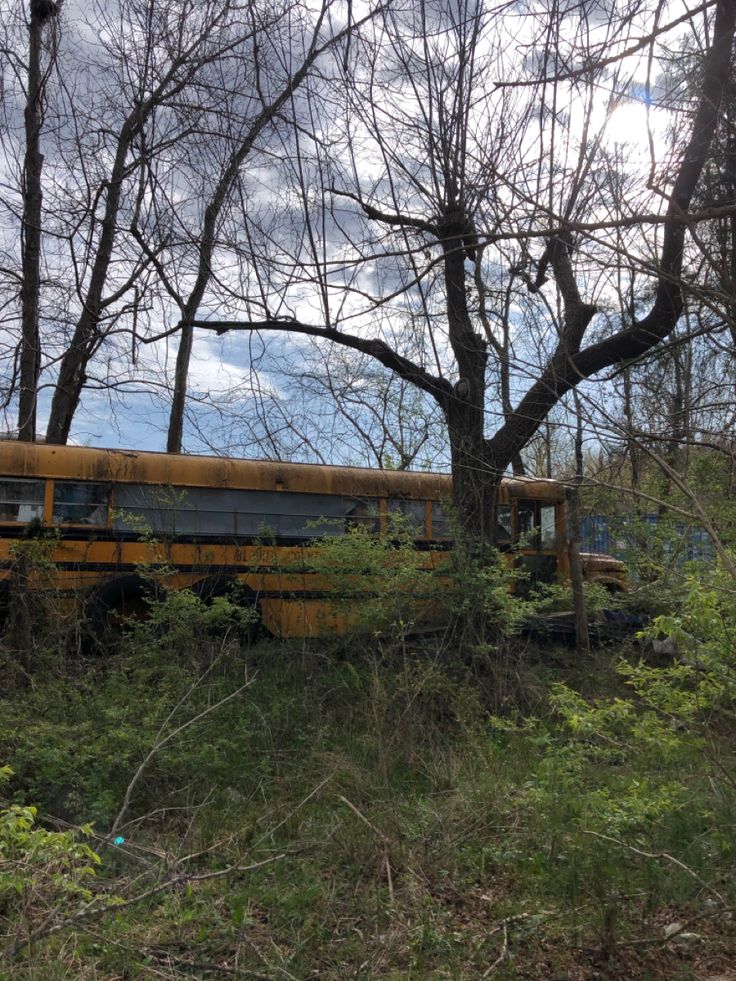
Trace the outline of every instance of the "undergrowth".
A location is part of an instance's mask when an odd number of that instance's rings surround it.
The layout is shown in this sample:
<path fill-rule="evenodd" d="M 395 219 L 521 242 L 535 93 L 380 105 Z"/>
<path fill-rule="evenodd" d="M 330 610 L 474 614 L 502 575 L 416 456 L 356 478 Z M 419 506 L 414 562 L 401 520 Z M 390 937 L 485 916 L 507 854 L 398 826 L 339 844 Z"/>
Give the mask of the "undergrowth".
<path fill-rule="evenodd" d="M 57 979 L 141 977 L 390 978 L 699 977 L 702 964 L 714 975 L 734 954 L 730 933 L 734 872 L 733 614 L 728 583 L 716 576 L 707 584 L 693 580 L 677 621 L 659 622 L 653 629 L 677 634 L 684 652 L 674 663 L 644 662 L 640 645 L 600 649 L 584 662 L 572 651 L 507 638 L 461 655 L 439 634 L 392 643 L 386 634 L 333 642 L 243 644 L 238 611 L 221 599 L 214 609 L 185 593 L 168 598 L 152 618 L 124 635 L 116 655 L 95 660 L 69 656 L 31 674 L 31 684 L 7 690 L 0 702 L 0 752 L 9 765 L 0 803 L 0 977 Z"/>

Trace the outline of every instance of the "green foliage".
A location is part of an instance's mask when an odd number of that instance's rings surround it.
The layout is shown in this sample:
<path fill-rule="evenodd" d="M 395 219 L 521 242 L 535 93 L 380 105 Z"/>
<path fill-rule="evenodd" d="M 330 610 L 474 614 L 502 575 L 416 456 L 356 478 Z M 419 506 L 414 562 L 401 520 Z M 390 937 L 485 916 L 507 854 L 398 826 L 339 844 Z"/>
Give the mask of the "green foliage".
<path fill-rule="evenodd" d="M 43 670 L 55 670 L 67 638 L 70 618 L 65 616 L 56 580 L 57 571 L 51 556 L 58 544 L 58 531 L 47 530 L 40 524 L 31 523 L 24 531 L 24 538 L 14 543 L 10 550 L 11 559 L 8 578 L 2 585 L 7 589 L 3 611 L 2 637 L 0 641 L 0 665 L 6 684 L 10 686 L 26 685 L 32 673 Z"/>
<path fill-rule="evenodd" d="M 87 819 L 105 823 L 113 818 L 129 779 L 154 742 L 165 719 L 174 727 L 232 693 L 244 681 L 245 661 L 238 641 L 252 626 L 255 613 L 229 596 L 214 597 L 208 604 L 185 589 L 151 602 L 147 620 L 130 622 L 130 629 L 120 636 L 116 655 L 109 668 L 104 659 L 70 664 L 65 675 L 52 677 L 48 687 L 39 680 L 21 701 L 0 702 L 1 749 L 11 758 L 30 796 L 44 801 L 51 812 L 75 822 Z M 201 741 L 201 731 L 194 727 L 161 751 L 139 791 L 140 806 L 154 805 L 158 795 L 175 795 L 186 785 L 196 760 L 202 785 L 232 765 L 235 750 Z M 221 721 L 209 720 L 209 732 L 236 733 L 249 724 L 231 706 L 223 711 Z"/>
<path fill-rule="evenodd" d="M 556 950 L 626 934 L 629 915 L 639 936 L 641 917 L 670 904 L 697 903 L 698 882 L 670 863 L 635 855 L 626 846 L 677 856 L 722 891 L 732 869 L 728 809 L 734 803 L 703 762 L 705 743 L 667 715 L 672 707 L 653 684 L 632 688 L 624 670 L 617 691 L 597 699 L 584 698 L 560 677 L 550 690 L 552 712 L 536 719 L 488 716 L 499 678 L 453 657 L 435 642 L 361 654 L 352 643 L 349 658 L 326 657 L 323 648 L 267 646 L 209 654 L 213 667 L 202 682 L 203 642 L 174 648 L 133 633 L 126 655 L 98 664 L 67 683 L 39 684 L 23 698 L 0 703 L 3 751 L 17 769 L 16 794 L 32 795 L 46 811 L 66 800 L 71 776 L 75 814 L 109 827 L 130 778 L 174 708 L 173 725 L 192 717 L 240 683 L 247 668 L 256 678 L 246 697 L 231 703 L 166 746 L 143 777 L 132 802 L 128 831 L 132 853 L 146 856 L 146 874 L 163 876 L 174 856 L 196 854 L 193 870 L 220 869 L 234 859 L 258 860 L 285 852 L 287 859 L 250 875 L 180 888 L 95 924 L 95 945 L 81 932 L 65 939 L 63 956 L 80 958 L 70 975 L 112 977 L 120 970 L 120 944 L 132 952 L 127 969 L 134 976 L 157 950 L 196 951 L 196 962 L 239 963 L 244 970 L 339 979 L 367 962 L 374 976 L 480 976 L 499 954 L 498 924 L 509 919 L 509 949 L 522 963 L 540 945 Z M 105 892 L 125 897 L 142 870 L 121 852 L 106 869 Z M 514 661 L 526 687 L 545 669 L 540 661 Z M 56 947 L 35 953 L 35 976 L 48 976 Z M 6 927 L 25 930 L 12 907 Z"/>
<path fill-rule="evenodd" d="M 358 630 L 404 638 L 417 629 L 448 627 L 462 621 L 472 613 L 479 612 L 496 637 L 509 636 L 536 606 L 536 600 L 522 599 L 514 590 L 514 585 L 524 579 L 523 572 L 512 570 L 499 552 L 491 548 L 466 550 L 456 546 L 451 552 L 418 550 L 415 546 L 411 522 L 399 514 L 390 514 L 387 535 L 378 536 L 362 525 L 351 528 L 346 534 L 317 540 L 312 543 L 312 568 L 322 576 L 337 607 L 346 614 L 349 623 Z"/>
<path fill-rule="evenodd" d="M 439 595 L 437 577 L 427 562 L 427 555 L 414 548 L 410 524 L 399 515 L 392 515 L 387 537 L 375 535 L 363 525 L 352 527 L 343 535 L 326 537 L 312 542 L 313 568 L 325 580 L 331 599 L 357 629 L 378 633 L 389 629 L 406 635 L 427 612 L 428 606 L 436 604 Z"/>
<path fill-rule="evenodd" d="M 132 645 L 139 649 L 146 649 L 161 656 L 187 648 L 192 649 L 192 642 L 201 639 L 205 656 L 211 655 L 213 648 L 248 633 L 257 624 L 258 614 L 251 601 L 240 592 L 238 585 L 234 584 L 230 589 L 207 600 L 188 589 L 171 590 L 162 597 L 153 597 L 148 600 L 147 616 L 142 620 L 135 620 L 130 622 Z M 213 646 L 212 637 L 217 639 Z"/>
<path fill-rule="evenodd" d="M 723 572 L 714 569 L 706 579 L 688 578 L 685 601 L 678 615 L 658 618 L 646 634 L 676 638 L 682 656 L 666 666 L 621 661 L 617 671 L 630 693 L 587 699 L 563 682 L 553 685 L 549 701 L 559 724 L 527 721 L 520 732 L 536 741 L 542 753 L 521 799 L 539 833 L 546 860 L 531 864 L 532 877 L 548 892 L 563 888 L 575 902 L 586 896 L 597 904 L 609 932 L 612 928 L 608 913 L 623 906 L 619 897 L 637 886 L 645 892 L 650 907 L 670 901 L 673 894 L 694 899 L 705 887 L 720 896 L 736 871 L 729 829 L 736 804 L 736 761 L 732 741 L 723 741 L 724 726 L 731 726 L 736 692 L 736 614 L 732 605 L 733 583 Z"/>
<path fill-rule="evenodd" d="M 545 602 L 548 585 L 543 585 L 527 590 L 519 587 L 527 582 L 524 570 L 512 567 L 501 553 L 489 546 L 474 551 L 469 555 L 460 548 L 453 555 L 453 577 L 451 594 L 453 607 L 459 617 L 469 612 L 474 604 L 478 603 L 497 639 L 507 638 L 517 631 L 523 620 L 538 610 L 541 603 Z"/>
<path fill-rule="evenodd" d="M 736 498 L 733 469 L 730 456 L 725 453 L 702 450 L 691 455 L 689 468 L 688 481 L 697 494 L 702 505 L 707 511 L 717 527 L 721 540 L 728 546 L 732 548 L 736 547 Z"/>
<path fill-rule="evenodd" d="M 92 835 L 91 825 L 84 825 L 73 831 L 50 831 L 37 825 L 37 808 L 33 805 L 9 804 L 0 808 L 0 917 L 19 916 L 24 919 L 30 916 L 40 921 L 50 910 L 66 903 L 92 900 L 94 896 L 93 882 L 100 857 L 83 838 Z M 8 765 L 0 768 L 0 786 L 7 784 L 14 772 Z"/>
<path fill-rule="evenodd" d="M 568 583 L 538 583 L 530 598 L 529 613 L 569 612 L 573 609 L 572 586 Z M 590 623 L 600 618 L 604 609 L 619 609 L 629 605 L 628 594 L 622 592 L 614 593 L 598 582 L 583 582 L 583 589 L 587 614 Z M 634 603 L 633 608 L 639 612 L 639 605 Z"/>
<path fill-rule="evenodd" d="M 507 643 L 502 630 L 487 657 L 460 657 L 447 631 L 417 641 L 398 630 L 398 641 L 347 638 L 335 643 L 241 645 L 239 605 L 226 596 L 206 604 L 186 591 L 169 595 L 123 637 L 116 657 L 67 666 L 65 675 L 35 678 L 33 688 L 0 699 L 0 753 L 14 765 L 13 798 L 1 811 L 28 884 L 0 898 L 6 945 L 29 934 L 49 913 L 61 921 L 94 894 L 105 913 L 88 932 L 69 927 L 11 963 L 15 978 L 54 977 L 60 960 L 68 977 L 142 975 L 173 955 L 187 961 L 275 976 L 478 977 L 499 957 L 505 929 L 512 971 L 543 977 L 552 958 L 558 973 L 589 977 L 596 968 L 582 952 L 604 949 L 614 958 L 618 941 L 660 934 L 661 918 L 699 915 L 710 889 L 732 902 L 734 781 L 732 654 L 734 614 L 729 605 L 730 582 L 719 574 L 705 583 L 692 578 L 691 598 L 665 626 L 681 632 L 682 657 L 669 665 L 622 660 L 614 671 L 609 652 L 581 664 L 576 654 Z M 357 549 L 372 585 L 400 623 L 409 624 L 417 573 L 413 546 L 350 537 L 331 546 L 342 563 L 345 593 L 365 599 L 365 580 L 351 581 Z M 123 847 L 105 852 L 104 867 L 77 849 L 86 843 L 79 832 L 60 832 L 61 859 L 25 799 L 36 802 L 40 811 L 110 829 L 132 777 L 158 740 L 196 718 L 149 760 L 129 801 Z M 255 863 L 278 855 L 286 859 L 223 879 L 183 882 L 135 907 L 118 903 L 171 876 L 171 868 L 210 873 L 236 862 Z M 500 563 L 478 569 L 466 589 L 486 590 L 502 629 L 518 608 Z M 535 699 L 535 718 L 499 692 L 505 688 Z M 674 976 L 690 955 L 681 951 L 651 976 Z M 250 679 L 253 685 L 210 715 L 201 715 Z M 454 570 L 444 568 L 438 580 L 446 596 Z M 40 888 L 48 869 L 66 880 Z M 39 850 L 33 858 L 28 837 L 38 831 Z M 617 976 L 639 976 L 624 966 Z"/>

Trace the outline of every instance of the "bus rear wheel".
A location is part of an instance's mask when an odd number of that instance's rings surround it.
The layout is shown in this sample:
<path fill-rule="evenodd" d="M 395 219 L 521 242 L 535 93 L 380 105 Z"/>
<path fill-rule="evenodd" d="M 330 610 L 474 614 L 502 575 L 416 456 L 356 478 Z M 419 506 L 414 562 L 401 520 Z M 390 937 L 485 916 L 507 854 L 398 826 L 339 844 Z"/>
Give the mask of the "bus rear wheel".
<path fill-rule="evenodd" d="M 84 616 L 86 635 L 82 645 L 84 653 L 104 654 L 109 653 L 124 630 L 132 622 L 146 620 L 150 614 L 150 605 L 164 598 L 165 592 L 159 584 L 138 574 L 126 574 L 114 578 L 96 587 L 85 603 Z"/>
<path fill-rule="evenodd" d="M 252 643 L 261 637 L 264 633 L 257 596 L 249 587 L 235 577 L 228 575 L 213 574 L 195 583 L 190 587 L 192 592 L 208 606 L 217 598 L 225 597 L 231 600 L 233 604 L 247 612 L 251 616 L 243 618 L 243 622 L 238 628 L 238 634 L 241 640 L 247 643 Z"/>

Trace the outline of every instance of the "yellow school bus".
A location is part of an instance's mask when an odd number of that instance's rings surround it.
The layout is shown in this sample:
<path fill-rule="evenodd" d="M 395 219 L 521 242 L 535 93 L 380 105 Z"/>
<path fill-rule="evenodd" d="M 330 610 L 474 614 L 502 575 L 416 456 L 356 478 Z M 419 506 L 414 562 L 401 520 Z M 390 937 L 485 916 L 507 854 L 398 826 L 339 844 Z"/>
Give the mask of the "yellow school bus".
<path fill-rule="evenodd" d="M 89 617 L 100 625 L 129 611 L 149 595 L 152 580 L 165 589 L 191 588 L 205 599 L 222 594 L 235 583 L 257 611 L 266 630 L 278 637 L 313 637 L 345 630 L 349 624 L 330 597 L 334 585 L 313 569 L 314 539 L 338 535 L 358 526 L 386 536 L 393 513 L 402 515 L 418 551 L 426 555 L 426 565 L 437 568 L 452 548 L 447 504 L 452 490 L 449 475 L 54 445 L 0 440 L 0 586 L 9 589 L 19 540 L 47 535 L 56 589 L 83 605 Z M 516 555 L 536 579 L 564 578 L 568 572 L 563 485 L 551 479 L 504 478 L 495 515 L 498 546 Z"/>

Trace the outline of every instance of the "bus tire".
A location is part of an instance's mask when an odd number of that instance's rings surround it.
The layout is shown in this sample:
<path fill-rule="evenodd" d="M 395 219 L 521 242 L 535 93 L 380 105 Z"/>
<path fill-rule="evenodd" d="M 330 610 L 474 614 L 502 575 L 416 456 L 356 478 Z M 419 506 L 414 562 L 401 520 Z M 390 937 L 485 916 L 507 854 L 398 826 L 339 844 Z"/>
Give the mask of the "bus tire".
<path fill-rule="evenodd" d="M 10 611 L 12 590 L 11 583 L 6 579 L 0 581 L 0 633 L 5 630 L 8 624 Z"/>
<path fill-rule="evenodd" d="M 237 578 L 228 574 L 219 574 L 215 573 L 195 583 L 190 587 L 192 592 L 208 606 L 214 599 L 225 596 L 231 598 L 234 604 L 253 613 L 253 620 L 245 627 L 241 628 L 239 632 L 241 639 L 247 643 L 251 643 L 261 637 L 264 631 L 261 620 L 260 611 L 257 595 L 244 583 Z"/>
<path fill-rule="evenodd" d="M 84 653 L 104 654 L 109 652 L 125 625 L 126 620 L 145 619 L 148 604 L 163 599 L 165 592 L 159 584 L 140 575 L 132 573 L 118 576 L 97 586 L 84 604 L 84 620 L 86 628 L 86 639 L 82 646 Z"/>
<path fill-rule="evenodd" d="M 190 588 L 192 593 L 205 603 L 209 603 L 214 599 L 229 594 L 238 584 L 238 580 L 228 574 L 218 574 L 214 573 L 193 584 Z"/>

